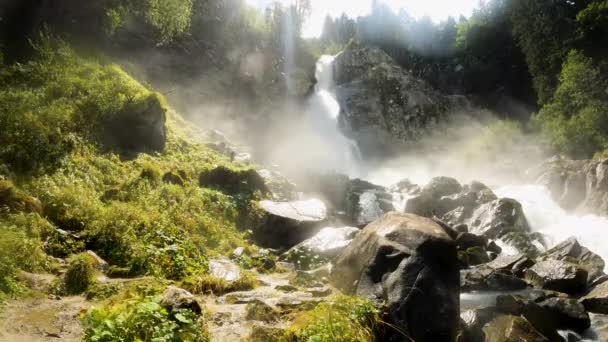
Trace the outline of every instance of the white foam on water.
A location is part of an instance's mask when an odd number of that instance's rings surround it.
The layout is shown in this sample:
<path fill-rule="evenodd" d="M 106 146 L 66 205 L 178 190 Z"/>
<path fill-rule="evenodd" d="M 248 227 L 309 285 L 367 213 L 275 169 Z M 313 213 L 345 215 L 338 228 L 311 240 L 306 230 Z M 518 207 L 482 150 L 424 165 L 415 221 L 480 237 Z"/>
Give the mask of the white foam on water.
<path fill-rule="evenodd" d="M 559 206 L 552 198 L 549 192 L 545 187 L 537 185 L 516 185 L 500 187 L 494 191 L 498 197 L 506 197 L 515 199 L 521 203 L 525 215 L 533 231 L 542 233 L 547 240 L 549 247 L 553 246 L 571 237 L 575 237 L 581 244 L 608 261 L 608 222 L 608 218 L 592 215 L 577 215 L 568 213 Z"/>

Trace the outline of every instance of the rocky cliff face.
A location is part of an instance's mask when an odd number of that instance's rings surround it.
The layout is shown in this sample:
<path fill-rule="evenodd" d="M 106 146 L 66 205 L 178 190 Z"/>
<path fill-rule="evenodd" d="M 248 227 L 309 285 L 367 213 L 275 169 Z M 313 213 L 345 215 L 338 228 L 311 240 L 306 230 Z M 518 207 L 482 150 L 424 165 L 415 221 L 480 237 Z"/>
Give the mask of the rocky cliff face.
<path fill-rule="evenodd" d="M 406 143 L 415 141 L 443 120 L 454 101 L 434 90 L 425 82 L 416 78 L 396 64 L 387 54 L 378 49 L 363 49 L 346 51 L 337 56 L 334 63 L 334 74 L 337 98 L 341 105 L 340 124 L 346 135 L 357 141 L 364 157 L 369 156 L 388 155 L 401 149 Z"/>
<path fill-rule="evenodd" d="M 566 210 L 572 210 L 585 214 L 608 215 L 608 159 L 598 160 L 569 160 L 556 156 L 544 162 L 539 166 L 528 171 L 529 176 L 539 184 L 545 186 L 550 192 L 553 198 Z"/>

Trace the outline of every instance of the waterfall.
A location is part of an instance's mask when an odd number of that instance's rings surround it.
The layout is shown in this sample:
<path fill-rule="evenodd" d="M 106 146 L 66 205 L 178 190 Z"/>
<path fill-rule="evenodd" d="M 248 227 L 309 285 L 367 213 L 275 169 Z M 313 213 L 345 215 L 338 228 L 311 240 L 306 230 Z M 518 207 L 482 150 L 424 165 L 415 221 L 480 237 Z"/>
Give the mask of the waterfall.
<path fill-rule="evenodd" d="M 567 213 L 553 200 L 549 192 L 545 187 L 537 185 L 517 185 L 498 188 L 495 192 L 498 197 L 507 197 L 515 199 L 521 203 L 525 215 L 533 231 L 541 232 L 545 237 L 550 247 L 574 236 L 581 244 L 600 256 L 608 262 L 608 246 L 605 242 L 606 234 L 608 234 L 608 218 L 591 215 L 576 215 Z"/>
<path fill-rule="evenodd" d="M 308 112 L 308 120 L 313 129 L 316 133 L 319 140 L 323 142 L 323 151 L 318 151 L 318 154 L 323 164 L 323 169 L 337 171 L 353 177 L 359 176 L 360 170 L 360 155 L 358 147 L 356 143 L 343 135 L 338 126 L 338 117 L 340 113 L 340 106 L 334 94 L 333 63 L 335 56 L 324 55 L 319 58 L 316 64 L 316 78 L 318 82 L 313 95 L 310 100 Z"/>

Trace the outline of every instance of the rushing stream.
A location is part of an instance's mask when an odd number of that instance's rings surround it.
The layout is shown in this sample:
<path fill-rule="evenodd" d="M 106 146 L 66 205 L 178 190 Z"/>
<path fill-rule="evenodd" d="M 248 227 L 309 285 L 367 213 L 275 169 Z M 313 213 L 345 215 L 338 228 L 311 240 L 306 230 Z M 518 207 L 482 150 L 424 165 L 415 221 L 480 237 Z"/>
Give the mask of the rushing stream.
<path fill-rule="evenodd" d="M 571 237 L 575 237 L 581 244 L 600 256 L 605 260 L 608 260 L 608 244 L 606 244 L 606 237 L 608 233 L 608 218 L 591 215 L 581 216 L 567 213 L 554 201 L 546 188 L 538 185 L 522 185 L 520 186 L 506 186 L 496 189 L 495 193 L 500 197 L 506 197 L 515 199 L 521 203 L 525 215 L 533 231 L 542 233 L 550 247 Z"/>
<path fill-rule="evenodd" d="M 363 177 L 376 184 L 387 186 L 405 178 L 424 183 L 441 170 L 425 168 L 414 160 L 410 160 L 404 167 L 379 167 L 366 174 L 362 174 L 363 167 L 356 143 L 344 136 L 338 127 L 337 119 L 341 110 L 333 92 L 334 86 L 332 68 L 333 56 L 322 56 L 317 63 L 316 75 L 318 82 L 311 102 L 309 119 L 315 129 L 327 145 L 325 155 L 328 159 L 325 168 L 345 173 L 352 177 Z M 521 203 L 525 215 L 532 230 L 543 234 L 549 248 L 571 237 L 577 238 L 580 243 L 599 255 L 605 260 L 608 260 L 608 246 L 605 239 L 608 232 L 608 218 L 591 215 L 582 216 L 568 213 L 559 206 L 542 185 L 503 185 L 495 188 L 495 192 L 498 197 L 513 198 Z M 488 292 L 484 293 L 465 293 L 461 295 L 461 309 L 465 310 L 493 304 L 497 296 L 506 292 Z M 580 338 L 584 341 L 598 341 L 594 329 L 608 326 L 608 316 L 591 314 L 592 328 Z M 396 210 L 403 211 L 409 196 L 396 192 L 392 200 Z M 502 253 L 509 254 L 518 252 L 504 244 Z M 372 211 L 375 201 L 370 201 L 369 208 Z M 565 337 L 572 332 L 559 332 Z M 362 202 L 361 206 L 369 206 Z"/>

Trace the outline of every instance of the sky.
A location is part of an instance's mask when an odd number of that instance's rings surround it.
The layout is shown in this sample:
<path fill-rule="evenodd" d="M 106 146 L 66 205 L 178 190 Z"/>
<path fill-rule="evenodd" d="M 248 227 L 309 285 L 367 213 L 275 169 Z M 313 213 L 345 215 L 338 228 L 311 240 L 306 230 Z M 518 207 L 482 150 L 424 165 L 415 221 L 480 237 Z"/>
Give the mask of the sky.
<path fill-rule="evenodd" d="M 427 15 L 434 21 L 438 22 L 445 19 L 449 16 L 459 17 L 461 14 L 468 17 L 472 11 L 478 4 L 480 0 L 380 0 L 377 2 L 387 4 L 397 12 L 401 8 L 405 9 L 409 14 L 415 17 L 421 17 Z M 319 37 L 321 34 L 325 17 L 329 14 L 334 17 L 340 16 L 343 12 L 352 17 L 362 16 L 370 12 L 372 0 L 312 0 L 312 14 L 305 24 L 302 35 L 306 38 Z M 248 3 L 255 6 L 262 7 L 274 1 L 271 0 L 247 0 Z M 280 0 L 280 2 L 287 4 L 291 3 L 295 0 Z"/>

